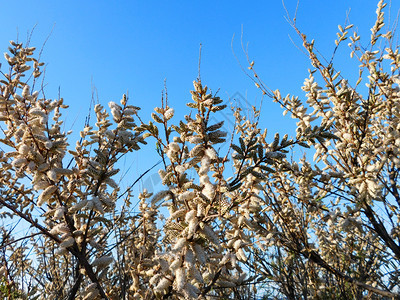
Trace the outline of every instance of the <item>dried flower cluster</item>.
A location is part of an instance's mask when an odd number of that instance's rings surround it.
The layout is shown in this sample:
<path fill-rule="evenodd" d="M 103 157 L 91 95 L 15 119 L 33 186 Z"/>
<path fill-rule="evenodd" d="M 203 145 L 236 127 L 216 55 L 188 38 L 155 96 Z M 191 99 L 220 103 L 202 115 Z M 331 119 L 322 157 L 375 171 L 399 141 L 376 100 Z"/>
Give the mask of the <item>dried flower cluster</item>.
<path fill-rule="evenodd" d="M 294 20 L 290 23 L 298 33 L 309 56 L 312 66 L 302 88 L 305 93 L 305 100 L 268 89 L 255 71 L 254 62 L 248 62 L 256 85 L 264 95 L 268 95 L 297 121 L 296 137 L 277 134 L 270 138 L 259 123 L 261 112 L 254 107 L 252 120 L 243 116 L 239 108 L 235 112 L 235 133 L 223 132 L 223 121 L 215 123 L 220 111 L 226 109 L 222 99 L 212 93 L 198 80 L 194 82 L 189 114 L 177 122 L 166 97 L 151 115 L 152 121 L 145 122 L 137 115 L 139 108 L 129 104 L 125 95 L 119 103 L 109 102 L 109 111 L 99 104 L 94 107 L 95 125 L 86 123 L 74 148 L 68 144 L 71 135 L 62 131 L 61 111 L 67 107 L 62 99 L 48 100 L 36 86 L 44 65 L 34 58 L 34 49 L 12 41 L 6 58 L 10 70 L 0 82 L 0 119 L 1 123 L 0 186 L 1 237 L 0 242 L 0 299 L 249 299 L 261 296 L 292 299 L 400 299 L 400 196 L 399 192 L 400 102 L 399 74 L 400 56 L 390 31 L 383 33 L 385 3 L 379 1 L 376 20 L 366 49 L 357 33 L 349 34 L 353 25 L 339 26 L 336 48 L 350 38 L 351 58 L 359 61 L 359 77 L 353 85 L 344 79 L 332 63 L 325 64 L 311 42 L 298 29 Z M 164 188 L 153 194 L 144 189 L 135 202 L 131 186 L 126 189 L 116 180 L 119 162 L 128 152 L 140 150 L 146 139 L 155 141 L 163 166 L 158 172 Z M 21 237 L 10 224 L 16 219 L 29 226 L 29 234 Z M 229 150 L 222 154 L 221 143 L 229 143 Z"/>

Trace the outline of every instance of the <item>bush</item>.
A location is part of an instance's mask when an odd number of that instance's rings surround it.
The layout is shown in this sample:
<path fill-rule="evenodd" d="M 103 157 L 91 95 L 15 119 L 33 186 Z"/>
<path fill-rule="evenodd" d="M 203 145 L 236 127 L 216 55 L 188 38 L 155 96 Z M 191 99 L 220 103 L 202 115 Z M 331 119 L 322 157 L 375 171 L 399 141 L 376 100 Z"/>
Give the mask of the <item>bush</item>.
<path fill-rule="evenodd" d="M 253 62 L 248 62 L 256 85 L 264 95 L 269 96 L 297 121 L 296 137 L 276 135 L 271 139 L 259 125 L 260 111 L 255 108 L 253 119 L 242 116 L 239 108 L 235 112 L 235 135 L 228 139 L 222 122 L 213 122 L 224 107 L 222 99 L 210 93 L 200 80 L 194 81 L 190 114 L 178 122 L 174 121 L 174 112 L 165 98 L 152 115 L 153 122 L 144 123 L 138 115 L 139 108 L 129 104 L 125 95 L 119 103 L 109 102 L 110 113 L 99 104 L 95 106 L 96 124 L 86 124 L 74 149 L 67 144 L 71 134 L 62 131 L 61 111 L 67 108 L 62 99 L 46 100 L 43 93 L 35 90 L 43 64 L 33 57 L 35 49 L 13 42 L 5 57 L 10 67 L 0 84 L 0 120 L 3 124 L 1 140 L 3 150 L 0 155 L 0 206 L 4 223 L 16 217 L 30 226 L 30 234 L 20 238 L 3 225 L 0 245 L 3 282 L 0 288 L 8 291 L 10 282 L 14 283 L 22 299 L 80 299 L 227 298 L 248 299 L 255 297 L 301 299 L 399 298 L 400 229 L 399 224 L 400 200 L 399 191 L 400 102 L 399 75 L 400 57 L 391 32 L 382 33 L 384 2 L 379 1 L 377 19 L 367 46 L 363 47 L 356 31 L 350 38 L 351 57 L 360 63 L 359 79 L 351 85 L 331 63 L 325 64 L 314 49 L 314 41 L 309 41 L 291 21 L 309 55 L 312 67 L 303 86 L 306 100 L 269 90 L 256 73 Z M 136 151 L 150 139 L 155 140 L 163 166 L 159 171 L 164 188 L 153 195 L 145 190 L 139 196 L 139 213 L 134 212 L 132 189 L 123 190 L 115 180 L 118 162 L 130 152 Z M 339 26 L 337 48 L 346 40 L 352 25 Z M 295 149 L 307 149 L 303 158 L 288 154 Z M 228 153 L 218 151 L 219 144 L 230 142 Z M 363 82 L 367 84 L 365 97 L 360 90 Z M 166 220 L 160 217 L 167 210 Z"/>

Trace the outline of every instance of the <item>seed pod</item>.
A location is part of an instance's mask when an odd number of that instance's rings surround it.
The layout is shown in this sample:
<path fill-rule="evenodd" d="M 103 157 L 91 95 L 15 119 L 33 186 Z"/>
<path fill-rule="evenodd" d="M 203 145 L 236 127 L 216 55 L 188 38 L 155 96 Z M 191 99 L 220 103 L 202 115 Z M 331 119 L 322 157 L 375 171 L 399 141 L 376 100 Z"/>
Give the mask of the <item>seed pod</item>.
<path fill-rule="evenodd" d="M 69 209 L 70 213 L 71 211 L 72 213 L 82 209 L 82 208 L 86 206 L 88 201 L 87 200 L 83 200 L 77 203 Z"/>
<path fill-rule="evenodd" d="M 170 120 L 174 115 L 174 109 L 172 108 L 170 108 L 166 111 L 165 111 L 164 115 L 166 119 L 166 120 Z"/>
<path fill-rule="evenodd" d="M 211 228 L 207 225 L 203 223 L 201 223 L 203 228 L 202 227 L 202 231 L 205 235 L 213 244 L 218 245 L 219 245 L 219 240 L 213 229 Z"/>
<path fill-rule="evenodd" d="M 12 163 L 12 166 L 17 168 L 18 167 L 19 167 L 26 163 L 28 161 L 24 158 L 17 158 L 19 159 L 15 159 Z"/>
<path fill-rule="evenodd" d="M 185 221 L 186 223 L 190 223 L 190 221 L 194 218 L 195 218 L 197 212 L 194 210 L 190 210 L 192 211 L 187 212 L 185 216 Z"/>
<path fill-rule="evenodd" d="M 211 159 L 217 159 L 218 157 L 218 155 L 216 151 L 213 147 L 209 147 L 211 148 L 207 148 L 205 152 L 206 155 Z"/>
<path fill-rule="evenodd" d="M 186 284 L 185 271 L 183 268 L 178 268 L 175 273 L 176 279 L 177 290 L 180 291 L 184 288 L 185 284 Z"/>
<path fill-rule="evenodd" d="M 166 278 L 162 278 L 164 279 L 161 279 L 157 286 L 155 288 L 155 292 L 161 293 L 165 291 L 171 284 L 172 282 Z"/>
<path fill-rule="evenodd" d="M 243 261 L 247 261 L 247 258 L 242 248 L 241 248 L 237 250 L 236 255 L 236 256 L 238 259 L 239 260 Z"/>
<path fill-rule="evenodd" d="M 103 256 L 99 258 L 97 258 L 93 261 L 92 266 L 96 266 L 100 268 L 103 268 L 107 266 L 113 262 L 114 260 L 112 256 Z"/>
<path fill-rule="evenodd" d="M 45 189 L 38 198 L 37 205 L 40 207 L 42 205 L 51 198 L 53 194 L 57 189 L 57 187 L 53 185 L 54 186 L 50 186 Z"/>
<path fill-rule="evenodd" d="M 171 264 L 170 267 L 169 267 L 172 272 L 175 272 L 180 266 L 181 268 L 182 262 L 181 257 L 176 258 Z"/>
<path fill-rule="evenodd" d="M 180 251 L 186 244 L 186 238 L 180 238 L 176 243 L 173 248 L 174 251 Z"/>
<path fill-rule="evenodd" d="M 60 248 L 67 248 L 73 246 L 73 245 L 75 241 L 73 237 L 71 236 L 69 236 L 69 237 L 65 239 L 62 243 L 59 244 Z"/>

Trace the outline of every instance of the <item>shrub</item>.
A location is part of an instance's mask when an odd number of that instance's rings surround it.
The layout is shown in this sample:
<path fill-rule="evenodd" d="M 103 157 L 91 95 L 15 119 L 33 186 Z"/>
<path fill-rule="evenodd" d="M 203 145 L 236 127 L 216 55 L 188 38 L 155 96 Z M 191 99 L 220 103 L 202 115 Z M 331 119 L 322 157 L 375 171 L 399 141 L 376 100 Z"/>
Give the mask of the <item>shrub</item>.
<path fill-rule="evenodd" d="M 61 111 L 67 108 L 62 99 L 49 100 L 35 90 L 43 64 L 34 58 L 35 49 L 13 42 L 5 57 L 10 67 L 0 84 L 0 120 L 3 124 L 1 140 L 4 146 L 0 156 L 0 205 L 4 222 L 18 217 L 30 226 L 30 236 L 19 237 L 3 225 L 1 242 L 3 282 L 0 288 L 8 291 L 10 282 L 15 283 L 25 299 L 69 299 L 238 298 L 269 297 L 295 299 L 399 298 L 400 229 L 399 225 L 400 197 L 398 192 L 400 129 L 399 53 L 391 32 L 383 33 L 385 4 L 380 0 L 377 11 L 377 19 L 367 46 L 363 47 L 356 31 L 350 38 L 351 57 L 360 63 L 359 79 L 350 84 L 331 63 L 324 63 L 310 40 L 291 22 L 309 55 L 312 67 L 304 84 L 305 100 L 268 89 L 257 74 L 253 62 L 248 62 L 256 85 L 264 95 L 269 96 L 297 121 L 296 137 L 276 133 L 271 139 L 259 124 L 260 111 L 255 108 L 252 120 L 242 115 L 240 109 L 235 110 L 235 132 L 231 139 L 222 129 L 223 122 L 214 122 L 220 111 L 226 109 L 222 99 L 210 93 L 200 80 L 194 81 L 190 114 L 178 122 L 174 121 L 174 111 L 166 98 L 151 116 L 153 120 L 147 123 L 137 116 L 139 108 L 129 104 L 125 95 L 119 103 L 110 102 L 108 111 L 99 104 L 95 106 L 96 124 L 86 124 L 74 149 L 67 144 L 71 134 L 62 131 Z M 153 195 L 145 190 L 139 196 L 139 213 L 134 213 L 132 189 L 123 190 L 115 180 L 118 162 L 130 152 L 137 150 L 150 139 L 155 140 L 163 167 L 158 171 L 164 188 Z M 339 28 L 337 47 L 347 40 L 352 24 Z M 303 157 L 288 155 L 292 149 L 307 149 Z M 225 154 L 218 148 L 221 143 L 229 143 L 229 150 Z M 367 90 L 363 96 L 361 85 L 366 80 Z M 168 216 L 160 223 L 165 210 Z"/>

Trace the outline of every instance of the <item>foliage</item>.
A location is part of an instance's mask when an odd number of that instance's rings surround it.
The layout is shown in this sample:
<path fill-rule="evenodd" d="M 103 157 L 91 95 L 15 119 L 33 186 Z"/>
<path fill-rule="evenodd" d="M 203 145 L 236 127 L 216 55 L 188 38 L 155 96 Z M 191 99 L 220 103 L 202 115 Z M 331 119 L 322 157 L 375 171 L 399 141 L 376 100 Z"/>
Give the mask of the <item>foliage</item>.
<path fill-rule="evenodd" d="M 12 295 L 28 299 L 204 299 L 249 299 L 254 297 L 300 299 L 400 298 L 399 264 L 400 260 L 399 193 L 400 99 L 399 76 L 400 56 L 390 31 L 383 33 L 385 3 L 379 1 L 376 20 L 368 46 L 363 46 L 356 31 L 350 38 L 351 57 L 360 63 L 358 80 L 351 85 L 330 62 L 325 63 L 306 36 L 299 31 L 294 20 L 290 21 L 302 40 L 312 65 L 304 84 L 305 100 L 271 90 L 263 83 L 249 59 L 249 70 L 257 87 L 276 102 L 297 121 L 296 137 L 276 134 L 270 139 L 266 129 L 260 128 L 260 111 L 254 108 L 253 120 L 243 116 L 240 109 L 235 110 L 235 131 L 229 140 L 221 122 L 213 123 L 220 111 L 226 109 L 222 99 L 210 93 L 200 80 L 195 80 L 189 107 L 192 111 L 178 122 L 174 121 L 174 111 L 165 97 L 152 115 L 152 121 L 144 122 L 138 115 L 139 108 L 129 104 L 125 95 L 119 103 L 109 102 L 110 113 L 99 104 L 95 106 L 96 124 L 87 122 L 74 149 L 69 147 L 70 134 L 62 131 L 61 111 L 67 108 L 62 99 L 48 100 L 42 91 L 34 91 L 44 65 L 33 57 L 35 49 L 13 41 L 5 57 L 10 67 L 0 84 L 0 120 L 2 124 L 0 163 L 0 206 L 3 223 L 16 219 L 29 225 L 29 234 L 20 238 L 11 226 L 2 226 L 0 284 L 3 298 Z M 134 212 L 132 189 L 123 190 L 115 180 L 118 162 L 130 152 L 139 150 L 146 140 L 155 139 L 163 165 L 159 172 L 164 188 L 154 195 L 145 190 L 139 196 L 139 212 Z M 352 25 L 339 26 L 336 48 L 346 40 Z M 221 143 L 229 143 L 229 150 L 222 154 Z M 295 151 L 305 151 L 299 158 Z M 367 89 L 360 87 L 366 81 Z"/>

